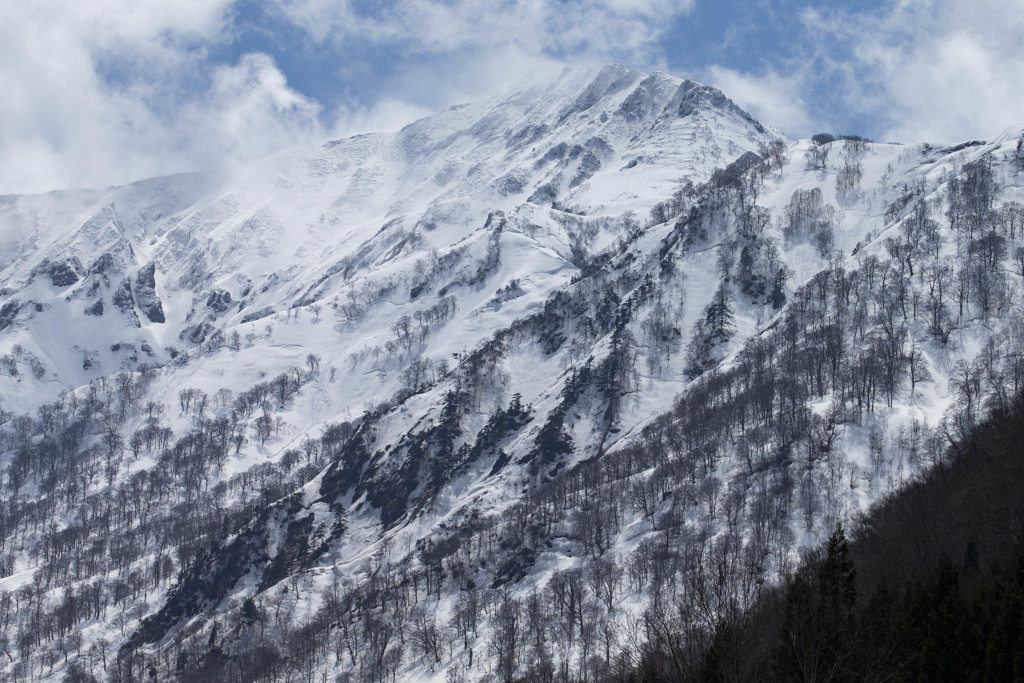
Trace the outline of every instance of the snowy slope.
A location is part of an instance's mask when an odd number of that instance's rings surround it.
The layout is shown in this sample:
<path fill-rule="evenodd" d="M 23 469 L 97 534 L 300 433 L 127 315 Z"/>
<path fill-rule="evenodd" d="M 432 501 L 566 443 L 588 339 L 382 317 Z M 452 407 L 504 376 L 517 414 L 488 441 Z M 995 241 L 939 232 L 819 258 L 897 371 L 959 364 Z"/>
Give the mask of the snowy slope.
<path fill-rule="evenodd" d="M 25 409 L 92 378 L 145 363 L 162 365 L 172 353 L 195 346 L 215 330 L 227 332 L 264 315 L 314 303 L 341 302 L 403 278 L 434 248 L 443 255 L 458 247 L 479 248 L 481 229 L 491 211 L 507 211 L 513 224 L 525 227 L 531 239 L 515 246 L 539 261 L 535 278 L 540 297 L 564 279 L 556 263 L 570 256 L 572 243 L 557 210 L 537 210 L 555 205 L 616 220 L 631 210 L 643 218 L 651 203 L 671 193 L 681 178 L 701 180 L 716 166 L 768 139 L 762 128 L 714 91 L 656 73 L 649 77 L 617 66 L 598 71 L 567 71 L 552 80 L 527 81 L 491 101 L 455 107 L 391 135 L 371 135 L 283 152 L 230 181 L 193 176 L 159 179 L 101 193 L 55 193 L 51 196 L 9 199 L 3 231 L 13 246 L 1 275 L 5 284 L 3 303 L 20 306 L 4 339 L 5 351 L 17 344 L 40 359 L 48 381 L 29 389 L 16 382 L 4 387 Z M 156 295 L 167 321 L 155 327 L 136 301 L 117 298 L 118 287 L 151 261 L 156 264 Z M 84 327 L 74 350 L 45 348 L 45 338 L 74 321 Z M 597 228 L 575 238 L 585 251 L 599 251 L 616 236 Z M 126 356 L 107 350 L 116 340 L 151 349 Z M 140 329 L 101 335 L 112 324 Z M 99 303 L 105 313 L 87 318 L 81 314 Z M 71 273 L 50 283 L 54 266 Z"/>
<path fill-rule="evenodd" d="M 286 150 L 233 177 L 175 176 L 115 188 L 2 199 L 0 275 L 0 408 L 6 421 L 2 456 L 10 486 L 0 592 L 36 585 L 33 599 L 48 609 L 67 602 L 60 585 L 109 584 L 105 606 L 74 616 L 59 636 L 13 615 L 26 649 L 52 653 L 76 632 L 81 663 L 100 640 L 122 649 L 118 667 L 166 666 L 167 652 L 185 652 L 177 673 L 207 671 L 213 649 L 241 670 L 253 651 L 249 628 L 273 609 L 276 652 L 306 626 L 323 639 L 342 622 L 362 623 L 351 649 L 369 637 L 373 607 L 323 616 L 333 590 L 360 604 L 377 581 L 401 587 L 403 611 L 388 623 L 411 624 L 429 607 L 432 624 L 453 623 L 467 587 L 509 587 L 505 607 L 600 557 L 624 568 L 667 529 L 711 543 L 734 537 L 761 578 L 774 579 L 799 550 L 937 457 L 933 428 L 968 428 L 1020 358 L 1020 273 L 1013 270 L 1024 233 L 1015 208 L 1024 197 L 1015 129 L 987 141 L 954 146 L 788 141 L 706 85 L 615 67 L 536 75 L 491 100 L 454 107 L 401 130 Z M 497 620 L 472 627 L 478 663 L 450 643 L 445 658 L 384 643 L 374 661 L 334 651 L 309 654 L 311 670 L 339 669 L 378 679 L 384 669 L 442 680 L 457 669 L 474 679 L 503 667 Z M 113 541 L 87 569 L 67 569 L 85 542 L 54 542 L 49 535 L 90 539 L 100 533 L 86 500 L 129 500 L 131 490 L 154 501 L 140 512 L 114 514 L 114 536 L 137 548 L 116 561 Z M 792 368 L 792 390 L 773 383 L 767 413 L 743 407 L 765 369 Z M 642 614 L 655 590 L 639 579 L 624 590 L 625 617 Z M 552 641 L 573 668 L 590 666 L 570 620 L 569 635 Z M 72 475 L 54 475 L 26 462 L 51 444 Z M 789 506 L 764 532 L 755 509 L 773 497 Z M 590 497 L 629 500 L 609 525 Z M 45 528 L 24 511 L 30 501 L 48 501 Z M 887 391 L 879 360 L 886 348 L 895 360 Z M 41 653 L 21 659 L 47 676 Z M 258 616 L 239 617 L 247 598 Z M 821 350 L 820 364 L 798 365 Z"/>

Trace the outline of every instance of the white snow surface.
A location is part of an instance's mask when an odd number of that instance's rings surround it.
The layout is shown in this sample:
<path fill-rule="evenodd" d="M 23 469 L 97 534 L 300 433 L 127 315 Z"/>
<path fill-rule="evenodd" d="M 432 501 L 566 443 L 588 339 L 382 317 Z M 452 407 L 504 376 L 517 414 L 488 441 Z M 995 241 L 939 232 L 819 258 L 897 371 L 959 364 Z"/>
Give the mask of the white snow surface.
<path fill-rule="evenodd" d="M 657 267 L 656 253 L 676 222 L 649 225 L 650 211 L 687 181 L 699 184 L 740 156 L 780 139 L 790 160 L 767 174 L 756 203 L 772 211 L 767 232 L 782 245 L 790 295 L 836 259 L 854 268 L 869 253 L 888 261 L 884 240 L 899 228 L 883 216 L 903 188 L 921 184 L 925 197 L 938 198 L 950 176 L 975 158 L 1011 156 L 1019 128 L 953 152 L 951 147 L 868 144 L 857 198 L 837 198 L 835 178 L 842 164 L 838 141 L 824 169 L 808 170 L 803 159 L 810 141 L 793 141 L 752 119 L 724 98 L 693 99 L 693 91 L 716 93 L 689 80 L 613 67 L 565 70 L 554 78 L 533 77 L 486 101 L 456 106 L 393 133 L 367 135 L 285 150 L 232 177 L 178 175 L 99 190 L 70 190 L 35 196 L 0 197 L 0 356 L 11 360 L 0 369 L 0 407 L 9 417 L 30 413 L 68 391 L 85 396 L 90 382 L 152 368 L 153 379 L 139 405 L 161 401 L 176 437 L 188 431 L 193 419 L 178 408 L 178 392 L 194 387 L 210 396 L 209 415 L 230 415 L 230 403 L 213 400 L 221 389 L 236 395 L 285 371 L 301 373 L 304 382 L 264 444 L 251 437 L 218 473 L 225 480 L 319 436 L 329 424 L 357 420 L 391 398 L 376 424 L 373 442 L 381 454 L 438 420 L 456 373 L 443 374 L 441 361 L 453 370 L 497 333 L 538 312 L 556 293 L 579 287 L 581 258 L 609 250 L 638 269 Z M 536 414 L 531 426 L 501 445 L 512 463 L 492 476 L 493 456 L 471 464 L 423 506 L 386 525 L 366 497 L 342 499 L 348 529 L 306 575 L 310 585 L 326 585 L 328 573 L 355 584 L 379 561 L 401 562 L 415 556 L 418 543 L 477 514 L 499 515 L 518 501 L 533 479 L 519 460 L 528 452 L 545 417 L 559 404 L 566 379 L 590 358 L 598 361 L 610 352 L 611 337 L 605 336 L 580 349 L 567 343 L 551 354 L 530 343 L 507 348 L 494 367 L 495 380 L 466 414 L 456 448 L 466 442 L 516 393 Z M 662 292 L 682 341 L 658 372 L 638 361 L 634 390 L 624 395 L 615 425 L 604 425 L 584 395 L 565 423 L 575 445 L 565 467 L 628 445 L 692 383 L 683 372 L 686 342 L 721 281 L 717 262 L 727 235 L 712 235 L 677 261 L 679 290 Z M 954 399 L 948 382 L 958 360 L 973 360 L 1000 328 L 968 321 L 954 332 L 952 345 L 940 346 L 921 328 L 916 333 L 932 376 L 875 417 L 889 436 L 915 421 L 937 426 Z M 794 190 L 817 188 L 842 217 L 832 253 L 823 257 L 813 245 L 786 242 L 781 221 Z M 848 517 L 900 482 L 870 482 L 867 427 L 847 426 L 838 435 L 852 486 L 841 513 Z M 770 328 L 779 311 L 737 297 L 734 336 L 722 353 L 726 368 L 746 341 Z M 540 557 L 518 591 L 544 584 L 551 572 L 577 563 L 554 548 Z M 323 471 L 301 491 L 301 508 L 329 528 L 335 515 L 318 495 Z M 137 274 L 155 263 L 155 291 L 166 321 L 152 321 L 144 308 Z M 638 519 L 624 526 L 609 553 L 624 558 L 650 530 Z M 0 591 L 13 591 L 33 577 L 28 556 L 18 556 L 16 573 L 0 580 Z M 400 674 L 407 680 L 445 680 L 446 671 L 408 661 Z M 423 358 L 431 362 L 417 391 L 408 395 L 402 373 Z M 1001 201 L 1024 200 L 1020 174 L 1006 173 Z M 248 576 L 219 609 L 255 593 L 258 581 Z M 95 623 L 88 637 L 124 641 L 112 624 Z M 448 296 L 451 308 L 416 330 L 416 322 Z M 407 315 L 415 328 L 404 346 L 395 327 Z M 806 547 L 830 530 L 818 525 L 797 541 Z M 643 595 L 627 596 L 622 608 L 642 609 Z M 131 470 L 152 466 L 157 454 L 143 454 Z M 119 307 L 117 294 L 126 281 L 133 296 Z M 450 595 L 436 609 L 443 618 L 455 603 Z M 149 598 L 148 614 L 162 605 L 163 594 Z M 824 415 L 831 403 L 827 398 L 814 407 Z M 126 435 L 145 422 L 137 413 Z M 402 465 L 383 457 L 382 471 Z M 315 610 L 319 599 L 312 596 L 302 609 Z M 897 477 L 914 475 L 908 464 Z"/>

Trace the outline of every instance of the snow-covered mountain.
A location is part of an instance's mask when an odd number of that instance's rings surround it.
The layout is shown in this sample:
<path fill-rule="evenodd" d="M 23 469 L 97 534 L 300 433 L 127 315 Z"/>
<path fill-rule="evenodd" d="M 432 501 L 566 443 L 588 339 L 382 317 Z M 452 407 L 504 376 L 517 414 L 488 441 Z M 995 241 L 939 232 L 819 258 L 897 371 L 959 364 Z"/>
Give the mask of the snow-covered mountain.
<path fill-rule="evenodd" d="M 941 456 L 943 438 L 969 432 L 988 403 L 1013 397 L 1024 377 L 1021 300 L 1024 235 L 1022 129 L 959 145 L 880 145 L 853 137 L 793 141 L 749 116 L 719 91 L 692 81 L 613 66 L 536 75 L 490 100 L 451 108 L 400 130 L 287 150 L 232 176 L 180 175 L 113 188 L 0 198 L 0 464 L 4 469 L 0 531 L 0 651 L 10 676 L 169 676 L 188 680 L 335 675 L 382 681 L 397 676 L 457 680 L 542 676 L 547 666 L 600 679 L 643 647 L 642 615 L 692 598 L 712 573 L 735 601 L 691 610 L 694 637 L 753 596 L 831 529 Z"/>

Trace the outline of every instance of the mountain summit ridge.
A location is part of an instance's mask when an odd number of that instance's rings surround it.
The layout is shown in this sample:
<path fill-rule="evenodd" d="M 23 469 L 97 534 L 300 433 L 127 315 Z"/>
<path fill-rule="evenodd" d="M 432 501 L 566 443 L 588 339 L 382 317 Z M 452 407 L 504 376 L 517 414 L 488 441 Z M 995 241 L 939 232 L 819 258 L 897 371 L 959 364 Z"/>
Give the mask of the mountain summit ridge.
<path fill-rule="evenodd" d="M 646 77 L 618 66 L 597 70 L 569 70 L 533 96 L 514 87 L 485 103 L 446 110 L 391 134 L 367 136 L 287 150 L 258 163 L 234 181 L 211 186 L 209 175 L 178 175 L 85 194 L 96 208 L 70 209 L 81 216 L 55 241 L 33 243 L 3 269 L 7 302 L 58 302 L 62 297 L 96 307 L 94 291 L 32 292 L 33 270 L 41 259 L 78 258 L 77 277 L 91 279 L 85 269 L 127 249 L 135 255 L 129 271 L 153 260 L 169 307 L 168 330 L 160 332 L 146 325 L 133 343 L 147 343 L 154 352 L 138 362 L 163 364 L 168 358 L 165 347 L 185 348 L 203 340 L 217 322 L 208 318 L 203 303 L 212 291 L 226 291 L 246 308 L 222 322 L 244 320 L 253 311 L 295 305 L 295 291 L 251 295 L 275 279 L 295 285 L 319 281 L 331 267 L 362 251 L 387 250 L 381 243 L 404 243 L 399 233 L 416 235 L 421 247 L 442 249 L 471 235 L 493 210 L 514 211 L 527 199 L 536 206 L 576 203 L 576 212 L 647 210 L 647 200 L 607 199 L 605 193 L 630 162 L 636 174 L 648 166 L 670 166 L 672 175 L 687 170 L 696 178 L 709 172 L 697 159 L 661 163 L 671 153 L 650 149 L 655 144 L 667 144 L 678 131 L 659 134 L 651 127 L 671 128 L 675 118 L 666 115 L 703 87 L 679 80 L 674 93 L 649 99 L 649 81 L 665 82 L 666 76 Z M 646 99 L 660 111 L 635 119 L 631 126 L 615 120 L 601 124 L 588 119 L 600 102 L 601 115 L 611 119 L 624 105 L 632 113 L 628 100 Z M 39 198 L 8 198 L 6 226 L 31 222 L 31 206 L 19 213 L 19 203 L 32 204 Z M 76 372 L 77 358 L 52 359 L 72 386 L 86 383 L 92 375 Z M 651 191 L 669 195 L 677 179 L 658 169 Z M 460 233 L 431 238 L 432 227 L 440 221 L 463 227 Z M 636 149 L 636 135 L 657 141 Z M 543 244 L 566 257 L 563 244 Z M 108 370 L 121 361 L 109 357 L 103 367 Z M 682 126 L 692 136 L 694 126 Z"/>

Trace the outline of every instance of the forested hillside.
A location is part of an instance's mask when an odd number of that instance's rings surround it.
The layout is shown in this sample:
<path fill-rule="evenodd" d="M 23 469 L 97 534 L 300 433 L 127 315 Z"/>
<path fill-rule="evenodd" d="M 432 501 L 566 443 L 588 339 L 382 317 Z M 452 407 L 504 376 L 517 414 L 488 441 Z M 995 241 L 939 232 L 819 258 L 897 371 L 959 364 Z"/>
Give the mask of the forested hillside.
<path fill-rule="evenodd" d="M 783 585 L 765 592 L 750 610 L 718 622 L 711 643 L 701 649 L 666 630 L 644 650 L 638 666 L 630 675 L 636 680 L 914 681 L 918 680 L 1011 681 L 1024 675 L 1024 599 L 1024 536 L 1024 504 L 1019 494 L 1024 478 L 1024 398 L 1018 397 L 1011 405 L 998 408 L 969 435 L 953 444 L 939 463 L 895 493 L 880 501 L 848 530 L 838 527 L 826 545 L 811 551 Z"/>
<path fill-rule="evenodd" d="M 1001 643 L 1017 637 L 1010 627 L 965 614 L 1013 614 L 1016 504 L 1007 493 L 1019 479 L 1012 448 L 1024 382 L 1024 136 L 1019 129 L 961 144 L 880 145 L 853 135 L 790 141 L 705 85 L 608 66 L 526 82 L 488 101 L 452 108 L 400 131 L 288 150 L 229 180 L 177 175 L 120 188 L 2 199 L 2 218 L 24 238 L 0 272 L 0 675 L 10 680 L 558 680 L 794 678 L 928 677 L 953 660 L 932 622 L 979 624 L 957 651 L 975 670 L 1008 671 Z"/>

